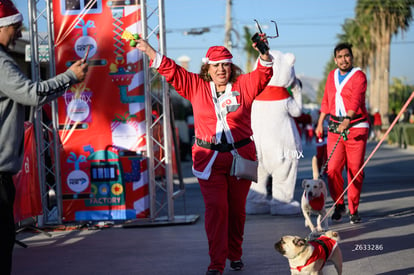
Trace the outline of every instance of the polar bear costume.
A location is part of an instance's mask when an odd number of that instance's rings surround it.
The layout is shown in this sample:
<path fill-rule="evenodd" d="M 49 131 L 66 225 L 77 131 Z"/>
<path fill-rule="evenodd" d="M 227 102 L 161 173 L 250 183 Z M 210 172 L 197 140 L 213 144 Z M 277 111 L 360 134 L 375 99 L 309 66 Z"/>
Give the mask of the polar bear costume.
<path fill-rule="evenodd" d="M 273 50 L 269 52 L 273 59 L 273 76 L 265 89 L 254 101 L 252 107 L 252 124 L 253 136 L 256 147 L 259 164 L 258 169 L 258 183 L 252 183 L 247 199 L 246 208 L 246 214 L 264 214 L 269 212 L 273 215 L 288 215 L 300 213 L 300 203 L 293 200 L 299 158 L 302 157 L 302 142 L 294 118 L 300 116 L 302 111 L 301 83 L 296 77 L 294 69 L 295 57 L 292 53 L 284 53 Z M 272 198 L 268 199 L 267 184 L 270 177 L 272 178 Z M 291 88 L 292 96 L 287 92 L 289 87 Z"/>

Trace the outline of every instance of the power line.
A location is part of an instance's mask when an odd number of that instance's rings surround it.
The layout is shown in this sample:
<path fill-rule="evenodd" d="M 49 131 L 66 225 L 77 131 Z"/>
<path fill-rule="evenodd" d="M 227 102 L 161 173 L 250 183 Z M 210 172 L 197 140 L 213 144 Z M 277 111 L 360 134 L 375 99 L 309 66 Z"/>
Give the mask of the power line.
<path fill-rule="evenodd" d="M 277 48 L 319 48 L 332 47 L 332 44 L 290 44 L 292 45 L 286 44 L 285 45 L 281 44 L 283 45 L 278 45 Z M 168 47 L 169 50 L 205 50 L 205 46 L 195 47 L 184 47 L 178 46 L 180 47 Z M 396 42 L 392 42 L 391 45 L 397 45 L 414 44 L 414 41 L 400 41 Z"/>

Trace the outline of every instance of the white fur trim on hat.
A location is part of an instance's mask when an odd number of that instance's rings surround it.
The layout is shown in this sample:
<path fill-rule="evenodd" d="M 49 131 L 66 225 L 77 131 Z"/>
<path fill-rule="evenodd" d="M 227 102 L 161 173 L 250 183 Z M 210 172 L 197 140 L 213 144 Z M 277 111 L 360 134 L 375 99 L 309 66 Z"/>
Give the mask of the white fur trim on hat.
<path fill-rule="evenodd" d="M 209 58 L 205 57 L 203 58 L 202 59 L 203 64 L 211 64 L 226 63 L 232 63 L 232 59 L 226 59 L 214 61 L 210 61 Z"/>
<path fill-rule="evenodd" d="M 21 13 L 17 13 L 6 17 L 0 18 L 0 27 L 8 26 L 16 23 L 21 22 L 23 21 L 23 17 Z"/>
<path fill-rule="evenodd" d="M 223 60 L 213 61 L 209 61 L 208 64 L 212 64 L 225 63 L 232 63 L 232 59 L 221 59 Z"/>

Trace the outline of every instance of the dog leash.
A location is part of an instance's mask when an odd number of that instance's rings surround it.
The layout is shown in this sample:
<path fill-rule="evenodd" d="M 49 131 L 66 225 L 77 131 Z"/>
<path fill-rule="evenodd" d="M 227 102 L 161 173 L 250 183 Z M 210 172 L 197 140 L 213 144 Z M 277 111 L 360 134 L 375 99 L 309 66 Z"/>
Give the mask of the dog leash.
<path fill-rule="evenodd" d="M 348 133 L 349 135 L 349 130 L 347 129 L 341 133 L 340 134 L 329 156 L 327 160 L 323 165 L 320 172 L 319 177 L 320 178 L 322 177 L 325 170 L 328 164 L 328 163 L 332 156 L 342 136 L 346 142 L 347 138 Z"/>
<path fill-rule="evenodd" d="M 347 135 L 349 132 L 349 130 L 347 128 L 346 130 L 339 134 L 338 138 L 328 158 L 322 167 L 319 176 L 319 178 L 322 178 L 325 168 L 326 170 L 327 165 L 333 154 L 342 136 L 345 139 L 343 140 L 347 140 Z M 308 241 L 312 241 L 317 239 L 317 238 L 321 236 L 322 232 L 311 232 L 305 239 Z M 324 220 L 323 218 L 322 221 Z"/>
<path fill-rule="evenodd" d="M 324 164 L 323 165 L 320 172 L 319 177 L 320 178 L 322 177 L 325 169 L 326 169 L 327 165 L 333 154 L 342 136 L 345 139 L 343 140 L 347 140 L 347 135 L 349 132 L 349 130 L 347 128 L 344 132 L 340 133 L 338 138 L 328 158 Z M 317 239 L 317 238 L 321 236 L 322 232 L 311 232 L 305 239 L 308 241 L 313 241 Z M 323 222 L 323 219 L 322 220 Z"/>

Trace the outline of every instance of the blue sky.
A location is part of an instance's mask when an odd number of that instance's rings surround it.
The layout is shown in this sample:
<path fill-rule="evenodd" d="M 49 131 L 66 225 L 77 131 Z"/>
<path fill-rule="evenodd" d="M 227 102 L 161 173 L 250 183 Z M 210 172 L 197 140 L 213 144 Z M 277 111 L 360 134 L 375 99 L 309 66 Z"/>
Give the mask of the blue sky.
<path fill-rule="evenodd" d="M 256 19 L 262 24 L 264 31 L 273 34 L 273 28 L 265 29 L 271 20 L 275 20 L 278 24 L 280 38 L 270 40 L 270 48 L 292 53 L 296 55 L 295 69 L 297 74 L 317 78 L 322 78 L 326 63 L 332 56 L 332 51 L 337 41 L 337 34 L 341 33 L 343 24 L 346 18 L 353 18 L 356 0 L 337 1 L 325 0 L 260 0 L 256 1 L 246 0 L 233 0 L 232 18 L 235 31 L 242 37 L 244 25 L 250 27 L 252 32 L 255 31 L 255 24 L 253 20 Z M 191 59 L 189 71 L 199 72 L 201 61 L 210 45 L 224 45 L 224 27 L 226 7 L 226 0 L 165 0 L 165 8 L 167 55 L 175 60 L 184 55 L 189 56 Z M 404 35 L 398 34 L 393 37 L 391 48 L 391 58 L 390 77 L 405 77 L 408 83 L 414 84 L 414 75 L 413 70 L 409 65 L 414 59 L 414 22 L 411 22 L 411 27 Z M 238 44 L 236 35 L 233 35 L 233 40 L 239 47 L 233 48 L 234 62 L 244 69 L 245 57 L 243 49 L 243 39 Z M 200 35 L 183 35 L 187 29 L 209 27 L 210 31 Z M 18 0 L 17 5 L 18 9 L 22 12 L 27 23 L 27 1 Z"/>

